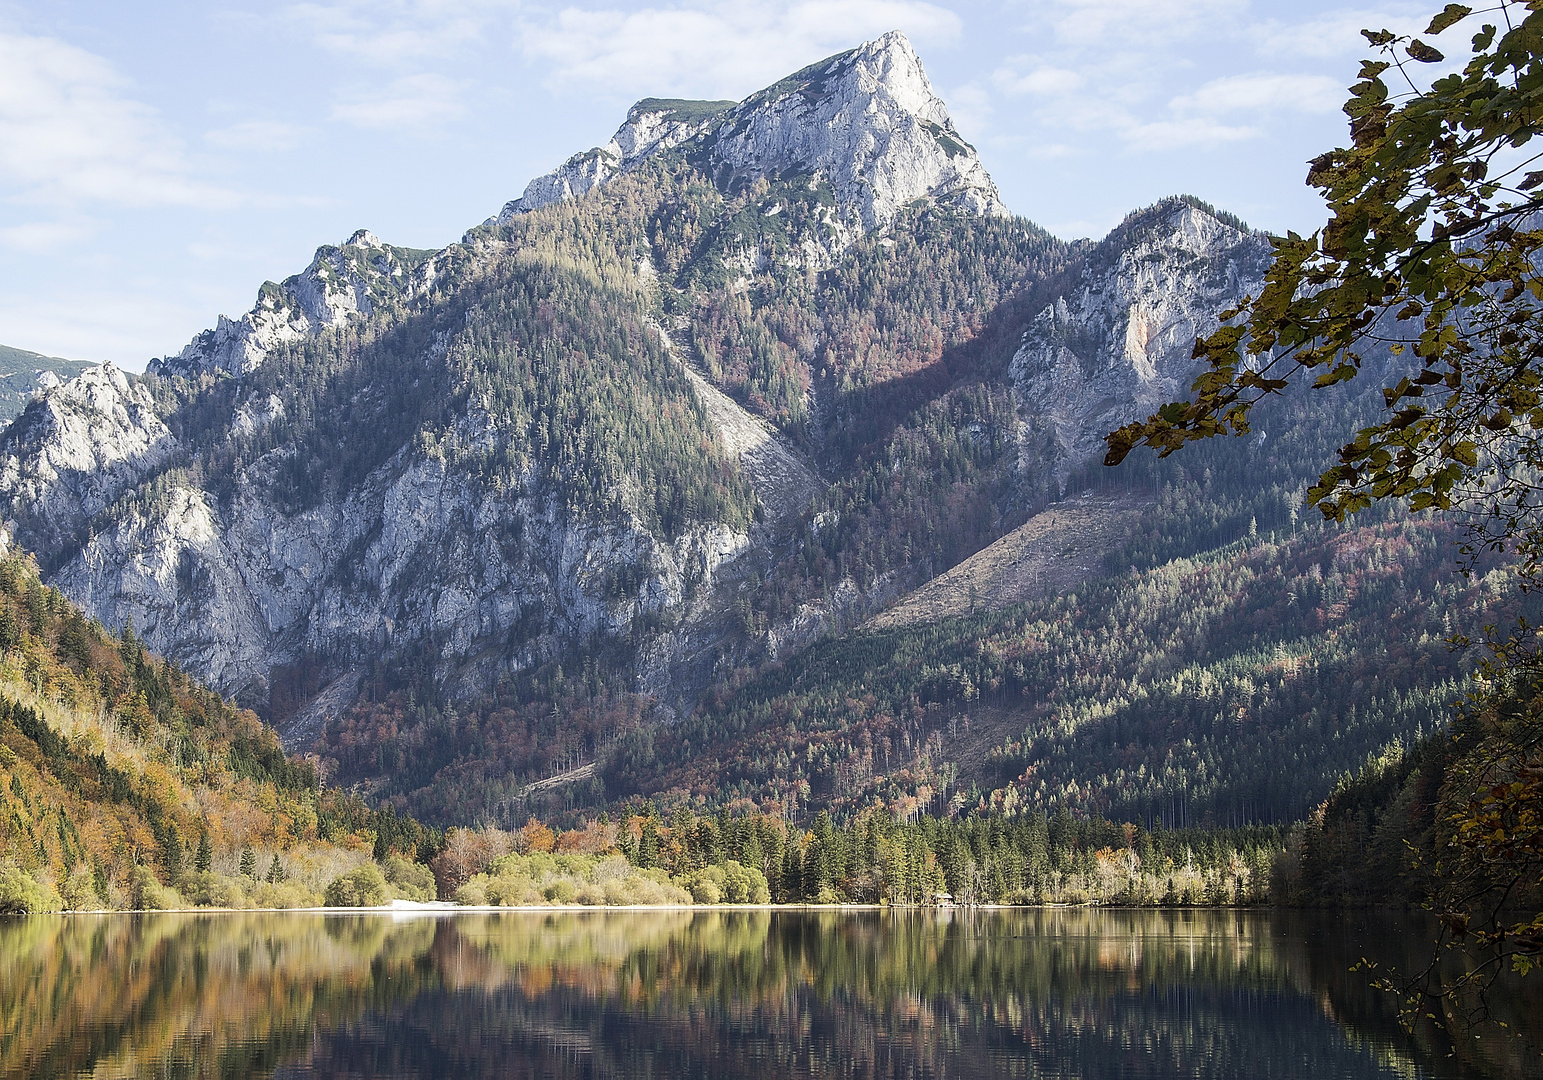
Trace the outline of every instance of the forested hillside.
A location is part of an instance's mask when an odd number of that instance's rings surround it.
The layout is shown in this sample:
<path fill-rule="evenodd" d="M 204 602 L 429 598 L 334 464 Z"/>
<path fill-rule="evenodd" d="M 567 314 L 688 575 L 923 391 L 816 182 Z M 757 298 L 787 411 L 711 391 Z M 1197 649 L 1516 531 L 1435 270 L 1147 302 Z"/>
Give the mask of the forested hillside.
<path fill-rule="evenodd" d="M 236 709 L 176 666 L 149 654 L 130 628 L 113 636 L 40 581 L 31 561 L 12 555 L 0 560 L 0 912 L 68 908 L 161 907 L 191 904 L 294 906 L 316 902 L 323 887 L 342 872 L 394 854 L 427 859 L 436 851 L 437 835 L 393 814 L 373 812 L 358 800 L 320 786 L 313 765 L 286 757 L 275 735 L 250 712 Z"/>
<path fill-rule="evenodd" d="M 1003 209 L 973 150 L 959 143 L 902 37 L 890 34 L 737 105 L 640 102 L 609 146 L 570 160 L 459 242 L 433 253 L 390 246 L 365 231 L 318 250 L 314 262 L 137 379 L 100 371 L 46 395 L 6 431 L 0 452 L 0 512 L 15 542 L 104 626 L 125 627 L 263 718 L 360 798 L 444 826 L 578 817 L 641 795 L 676 804 L 777 806 L 791 821 L 883 804 L 894 814 L 1075 810 L 1155 825 L 1282 823 L 1301 817 L 1370 756 L 1438 727 L 1469 661 L 1443 641 L 1501 618 L 1514 598 L 1503 565 L 1463 582 L 1447 572 L 1453 535 L 1429 522 L 1386 517 L 1327 531 L 1303 509 L 1306 489 L 1378 401 L 1339 390 L 1289 396 L 1260 411 L 1248 439 L 1105 471 L 1088 450 L 1107 430 L 1188 385 L 1194 339 L 1261 280 L 1270 242 L 1233 216 L 1181 195 L 1135 212 L 1103 241 L 1066 243 Z M 1105 538 L 1075 591 L 929 624 L 860 630 L 869 618 L 1049 507 L 1090 489 L 1117 490 L 1135 525 Z M 853 75 L 869 55 L 905 59 L 906 93 Z M 835 135 L 891 157 L 861 176 L 831 156 Z M 736 140 L 770 138 L 772 119 L 793 125 L 758 158 Z M 777 449 L 757 466 L 732 430 Z M 879 179 L 926 176 L 902 199 Z M 848 128 L 809 127 L 820 109 Z"/>

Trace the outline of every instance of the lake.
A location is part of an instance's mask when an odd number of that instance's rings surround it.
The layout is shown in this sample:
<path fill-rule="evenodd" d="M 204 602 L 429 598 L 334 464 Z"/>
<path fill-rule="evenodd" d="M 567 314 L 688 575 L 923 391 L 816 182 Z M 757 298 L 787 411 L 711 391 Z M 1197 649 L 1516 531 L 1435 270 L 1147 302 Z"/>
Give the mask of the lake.
<path fill-rule="evenodd" d="M 414 916 L 267 912 L 0 918 L 0 1077 L 653 1077 L 657 1078 L 1292 1077 L 1457 1077 L 1534 1074 L 1539 1064 L 1540 978 L 1520 980 L 1491 992 L 1492 1024 L 1460 1039 L 1457 1055 L 1433 1024 L 1407 1037 L 1395 1023 L 1394 1002 L 1351 967 L 1361 958 L 1409 969 L 1429 958 L 1429 927 L 1417 918 L 1365 912 L 1060 909 L 895 911 L 681 909 Z"/>

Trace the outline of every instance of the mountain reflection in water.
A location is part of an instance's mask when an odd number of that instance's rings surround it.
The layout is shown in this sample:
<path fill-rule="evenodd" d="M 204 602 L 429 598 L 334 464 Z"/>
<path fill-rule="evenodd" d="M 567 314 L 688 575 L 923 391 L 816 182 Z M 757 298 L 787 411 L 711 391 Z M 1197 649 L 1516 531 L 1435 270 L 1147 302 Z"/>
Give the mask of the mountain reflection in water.
<path fill-rule="evenodd" d="M 1465 1038 L 1456 1057 L 1434 1027 L 1408 1039 L 1394 1024 L 1391 1000 L 1349 969 L 1361 956 L 1411 969 L 1422 958 L 1427 926 L 1387 914 L 1022 909 L 1006 911 L 655 911 L 458 915 L 445 918 L 269 913 L 74 916 L 0 920 L 0 1077 L 732 1077 L 1374 1077 L 1534 1075 L 1540 1047 L 1525 1034 L 1543 1015 L 1537 980 L 1523 980 L 1491 996 L 1499 1026 Z"/>

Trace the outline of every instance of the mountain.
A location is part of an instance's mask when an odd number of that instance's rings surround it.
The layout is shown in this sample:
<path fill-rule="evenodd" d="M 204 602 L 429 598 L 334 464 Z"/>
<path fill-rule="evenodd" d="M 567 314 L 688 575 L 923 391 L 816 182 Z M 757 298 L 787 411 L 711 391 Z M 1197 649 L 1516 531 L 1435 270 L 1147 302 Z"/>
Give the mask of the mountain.
<path fill-rule="evenodd" d="M 45 578 L 109 626 L 132 625 L 155 648 L 263 715 L 293 748 L 318 747 L 345 783 L 442 821 L 508 817 L 534 798 L 553 811 L 639 793 L 763 799 L 807 789 L 826 801 L 936 791 L 938 775 L 962 776 L 985 797 L 1013 779 L 984 766 L 990 744 L 955 753 L 948 724 L 966 713 L 942 700 L 907 737 L 929 749 L 927 770 L 897 752 L 882 781 L 849 789 L 818 779 L 827 764 L 800 731 L 798 693 L 745 690 L 819 646 L 877 656 L 857 628 L 892 605 L 902 634 L 921 617 L 1001 611 L 1109 577 L 1161 570 L 1248 537 L 1301 527 L 1302 492 L 1372 399 L 1340 391 L 1273 402 L 1248 441 L 1102 471 L 1102 433 L 1185 389 L 1193 337 L 1263 277 L 1270 239 L 1194 198 L 1176 197 L 1136 212 L 1101 242 L 1065 243 L 1004 209 L 976 153 L 957 132 L 905 38 L 896 32 L 808 68 L 738 103 L 643 100 L 606 146 L 572 158 L 443 251 L 393 248 L 362 229 L 283 283 L 264 283 L 252 312 L 220 322 L 137 379 L 99 368 L 46 393 L 0 437 L 0 517 L 16 543 L 37 553 Z M 1269 666 L 1264 654 L 1201 633 L 1166 651 L 1164 664 Z M 1016 796 L 1090 808 L 1111 803 L 1067 796 L 1098 776 L 1094 752 L 1077 751 L 1071 778 Z M 1373 743 L 1430 721 L 1426 706 L 1397 704 L 1359 731 Z M 1007 707 L 989 730 L 1000 759 L 1040 717 Z M 1457 669 L 1433 667 L 1400 684 L 1401 701 L 1420 702 Z M 1347 743 L 1305 751 L 1314 792 Z M 751 752 L 744 733 L 786 713 L 777 740 Z M 1132 579 L 1102 595 L 1119 612 L 1147 593 Z M 1331 697 L 1356 668 L 1350 659 L 1314 677 Z M 939 585 L 949 604 L 902 598 L 968 560 Z M 1097 610 L 1075 605 L 1051 617 L 1108 629 Z M 1310 574 L 1294 554 L 1266 567 L 1284 580 Z M 874 731 L 839 721 L 844 755 Z M 1493 605 L 1468 598 L 1459 610 L 1477 619 Z M 841 661 L 855 693 L 868 677 Z"/>
<path fill-rule="evenodd" d="M 816 262 L 840 253 L 853 235 L 889 224 L 904 205 L 920 197 L 980 214 L 1006 214 L 995 187 L 974 150 L 956 131 L 943 101 L 936 96 L 905 36 L 896 30 L 857 49 L 815 63 L 740 102 L 646 99 L 636 105 L 608 145 L 574 156 L 554 171 L 531 181 L 521 198 L 506 204 L 495 221 L 578 196 L 632 170 L 657 151 L 685 145 L 693 162 L 726 192 L 761 178 L 817 177 L 830 185 L 835 200 L 820 217 L 829 237 L 816 236 L 806 254 Z"/>
<path fill-rule="evenodd" d="M 1235 218 L 1200 205 L 1165 204 L 1131 216 L 1090 252 L 1074 285 L 1033 318 L 1011 363 L 1010 373 L 1026 425 L 1044 441 L 1036 448 L 1063 484 L 1073 469 L 1104 455 L 1103 434 L 1188 394 L 1194 364 L 1191 353 L 1196 337 L 1215 330 L 1217 314 L 1260 287 L 1273 255 L 1268 241 Z"/>
<path fill-rule="evenodd" d="M 84 371 L 89 365 L 83 362 L 48 356 L 0 344 L 0 422 L 8 422 L 20 413 L 36 394 L 52 388 Z"/>

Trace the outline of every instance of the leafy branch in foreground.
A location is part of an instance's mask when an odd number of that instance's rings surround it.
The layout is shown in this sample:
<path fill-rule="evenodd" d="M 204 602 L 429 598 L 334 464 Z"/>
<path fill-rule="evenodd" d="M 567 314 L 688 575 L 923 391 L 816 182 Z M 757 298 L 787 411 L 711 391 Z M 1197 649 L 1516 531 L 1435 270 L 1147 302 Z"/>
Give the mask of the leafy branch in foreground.
<path fill-rule="evenodd" d="M 1205 362 L 1189 402 L 1176 402 L 1107 436 L 1107 464 L 1117 464 L 1141 444 L 1167 455 L 1196 439 L 1248 432 L 1251 408 L 1309 377 L 1318 389 L 1349 382 L 1369 368 L 1386 382 L 1380 421 L 1357 432 L 1307 495 L 1329 519 L 1340 520 L 1383 499 L 1406 500 L 1412 510 L 1458 510 L 1470 525 L 1469 561 L 1480 547 L 1513 551 L 1524 583 L 1543 580 L 1543 238 L 1543 168 L 1531 142 L 1543 119 L 1543 0 L 1504 0 L 1482 11 L 1448 3 L 1423 32 L 1432 38 L 1473 17 L 1479 23 L 1466 64 L 1421 86 L 1416 73 L 1447 58 L 1430 43 L 1383 30 L 1362 32 L 1382 58 L 1364 61 L 1346 107 L 1351 145 L 1313 159 L 1307 182 L 1324 193 L 1332 217 L 1318 233 L 1275 239 L 1275 257 L 1262 292 L 1222 315 L 1220 329 L 1196 342 L 1194 358 Z M 1536 635 L 1524 621 L 1510 640 L 1489 642 L 1492 658 L 1451 730 L 1452 754 L 1441 773 L 1429 902 L 1445 924 L 1443 935 L 1475 956 L 1469 975 L 1440 994 L 1450 1008 L 1471 992 L 1482 1012 L 1489 976 L 1507 962 L 1523 973 L 1543 960 L 1543 917 L 1516 916 L 1543 908 L 1543 666 Z M 1394 988 L 1419 1005 L 1439 962 Z"/>
<path fill-rule="evenodd" d="M 1190 401 L 1169 403 L 1152 416 L 1109 434 L 1106 464 L 1117 464 L 1141 444 L 1168 455 L 1193 439 L 1248 432 L 1252 406 L 1308 377 L 1320 389 L 1353 379 L 1369 367 L 1388 374 L 1383 419 L 1358 432 L 1308 495 L 1327 517 L 1339 520 L 1383 498 L 1406 499 L 1412 509 L 1479 508 L 1481 542 L 1515 547 L 1530 572 L 1543 560 L 1543 524 L 1535 517 L 1543 487 L 1543 273 L 1540 268 L 1543 169 L 1532 143 L 1543 114 L 1543 1 L 1504 0 L 1476 15 L 1494 17 L 1473 35 L 1468 63 L 1420 88 L 1421 66 L 1445 64 L 1445 56 L 1427 42 L 1382 31 L 1362 31 L 1382 58 L 1364 61 L 1346 105 L 1352 143 L 1312 160 L 1307 182 L 1325 195 L 1332 219 L 1317 234 L 1274 239 L 1275 258 L 1261 293 L 1222 315 L 1222 327 L 1195 344 L 1194 357 L 1204 362 Z M 1426 28 L 1427 37 L 1440 34 L 1477 13 L 1450 3 Z"/>

